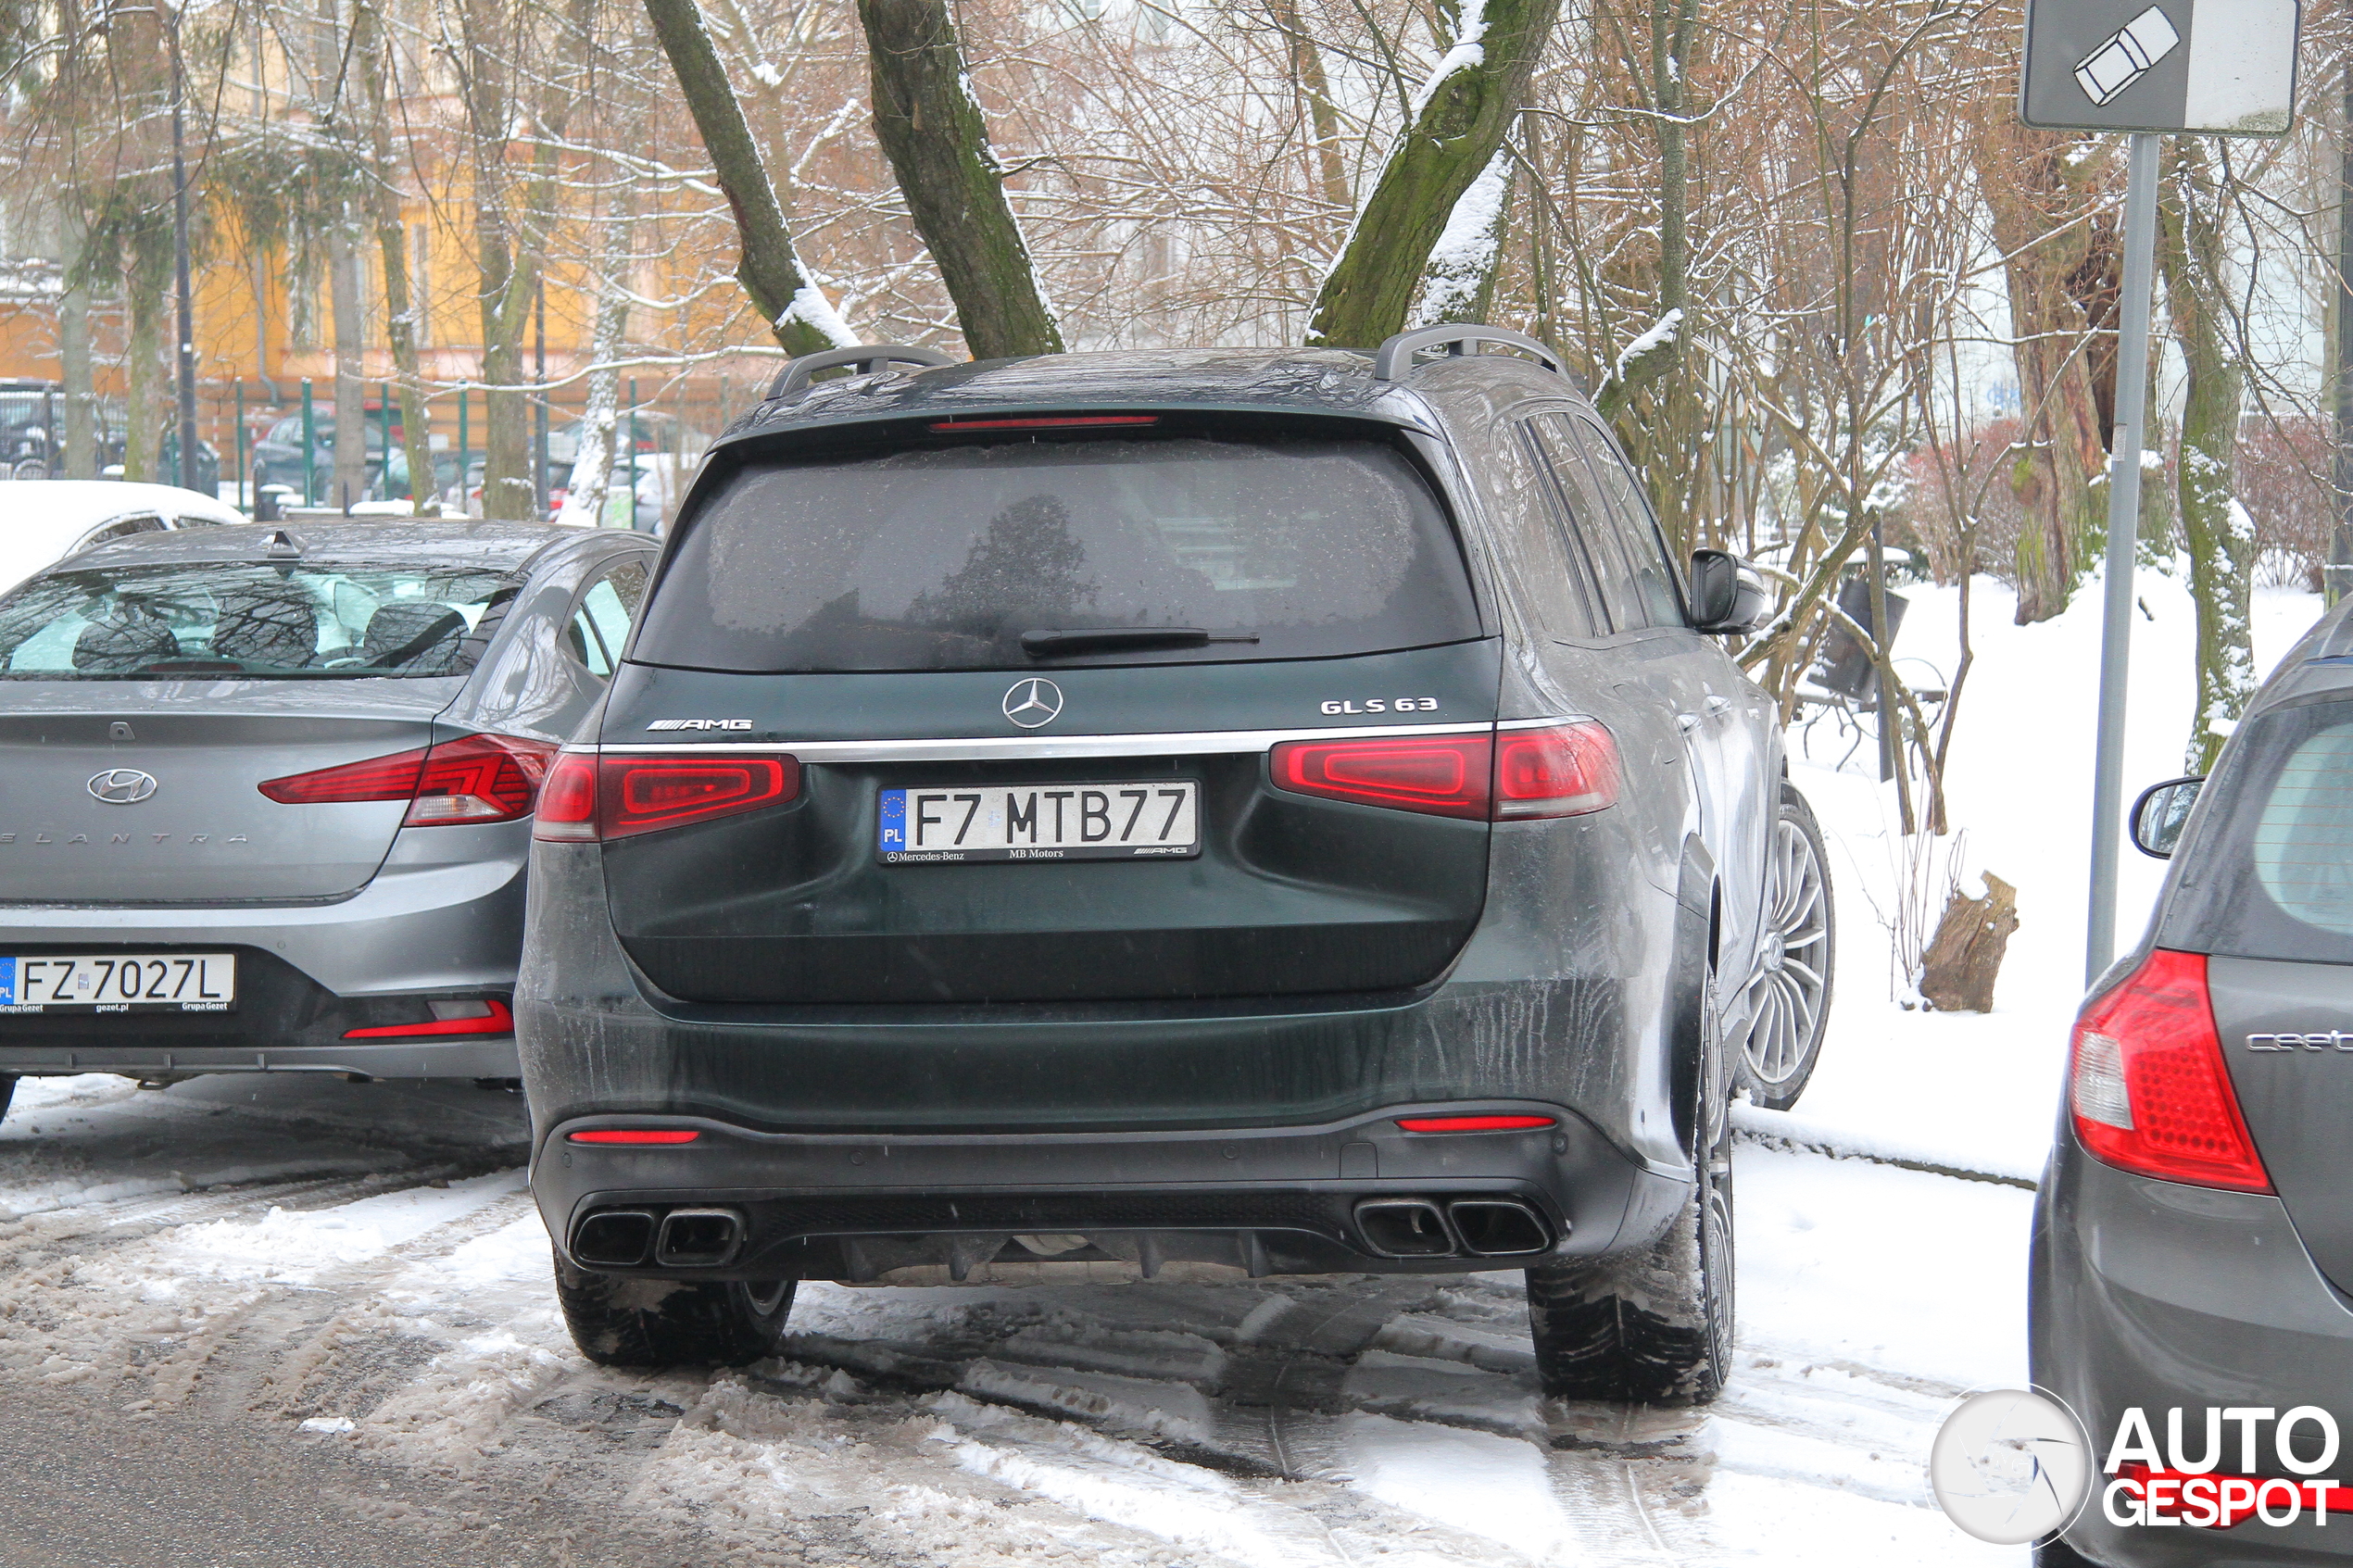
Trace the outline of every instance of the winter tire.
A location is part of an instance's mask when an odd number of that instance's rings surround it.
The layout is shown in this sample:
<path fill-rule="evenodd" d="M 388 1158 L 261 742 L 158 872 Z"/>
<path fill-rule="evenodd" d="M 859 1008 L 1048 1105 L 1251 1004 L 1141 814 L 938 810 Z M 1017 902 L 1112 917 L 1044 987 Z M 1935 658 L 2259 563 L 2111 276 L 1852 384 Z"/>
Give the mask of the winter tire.
<path fill-rule="evenodd" d="M 1767 882 L 1759 962 L 1744 988 L 1737 1082 L 1755 1105 L 1780 1111 L 1793 1108 L 1801 1097 L 1817 1064 L 1831 1000 L 1834 935 L 1831 889 L 1823 838 L 1808 803 L 1785 781 L 1767 861 Z"/>
<path fill-rule="evenodd" d="M 558 1257 L 555 1266 L 558 1298 L 575 1345 L 589 1361 L 604 1366 L 649 1368 L 685 1365 L 741 1366 L 778 1351 L 797 1286 L 795 1280 L 694 1282 L 595 1273 L 576 1269 Z"/>
<path fill-rule="evenodd" d="M 1724 1386 L 1732 1351 L 1734 1295 L 1733 1198 L 1729 1099 L 1720 1065 L 1720 1035 L 1711 1015 L 1705 1030 L 1712 1060 L 1697 1076 L 1692 1191 L 1660 1239 L 1644 1250 L 1601 1262 L 1551 1263 L 1527 1270 L 1527 1293 L 1539 1376 L 1550 1397 L 1667 1405 L 1711 1403 Z"/>

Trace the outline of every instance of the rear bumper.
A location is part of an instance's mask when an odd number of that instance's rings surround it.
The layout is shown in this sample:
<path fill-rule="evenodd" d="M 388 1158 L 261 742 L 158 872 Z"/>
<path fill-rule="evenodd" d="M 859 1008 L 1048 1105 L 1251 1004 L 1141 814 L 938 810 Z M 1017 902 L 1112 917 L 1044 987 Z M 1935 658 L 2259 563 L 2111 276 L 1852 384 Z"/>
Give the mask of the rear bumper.
<path fill-rule="evenodd" d="M 516 1078 L 522 1072 L 511 1035 L 346 1041 L 346 1030 L 422 1021 L 426 999 L 510 995 L 522 940 L 528 823 L 404 831 L 376 877 L 349 897 L 325 904 L 160 908 L 0 905 L 0 953 L 234 951 L 240 960 L 239 1007 L 222 1014 L 20 1015 L 0 1017 L 0 1075 L 116 1072 L 145 1076 L 196 1073 L 308 1071 L 394 1077 Z"/>
<path fill-rule="evenodd" d="M 2135 1177 L 2092 1160 L 2063 1129 L 2038 1200 L 2032 1250 L 2030 1327 L 2033 1383 L 2062 1399 L 2087 1425 L 2096 1471 L 2114 1444 L 2126 1408 L 2143 1409 L 2160 1445 L 2166 1440 L 2169 1410 L 2182 1409 L 2188 1446 L 2202 1449 L 2207 1408 L 2320 1406 L 2353 1441 L 2353 1308 L 2320 1276 L 2276 1198 L 2189 1186 Z M 2228 1530 L 2115 1524 L 2103 1514 L 2100 1488 L 2108 1477 L 2095 1474 L 2092 1499 L 2065 1538 L 2088 1559 L 2115 1568 L 2216 1568 L 2231 1564 L 2339 1562 L 2353 1560 L 2353 1529 L 2341 1515 L 2319 1526 L 2308 1509 L 2296 1523 L 2273 1527 L 2253 1518 Z M 2259 1430 L 2261 1474 L 2280 1476 L 2270 1429 Z M 2227 1474 L 2237 1470 L 2237 1426 L 2229 1424 Z M 2331 1475 L 2353 1476 L 2341 1458 Z"/>
<path fill-rule="evenodd" d="M 1572 1112 L 1540 1103 L 1410 1105 L 1315 1125 L 1126 1133 L 866 1135 L 757 1132 L 706 1117 L 595 1115 L 552 1128 L 535 1164 L 531 1186 L 550 1233 L 575 1263 L 605 1272 L 686 1278 L 812 1277 L 935 1284 L 999 1257 L 1047 1256 L 1149 1278 L 1163 1261 L 1259 1273 L 1458 1272 L 1617 1251 L 1652 1240 L 1685 1198 L 1686 1185 L 1639 1168 Z M 574 1247 L 582 1220 L 603 1213 L 646 1213 L 656 1225 L 674 1209 L 722 1209 L 739 1215 L 746 1234 L 724 1263 L 690 1268 L 582 1260 Z M 1446 1225 L 1447 1251 L 1399 1258 L 1369 1237 L 1357 1206 L 1367 1200 L 1426 1199 L 1443 1213 L 1459 1202 L 1520 1204 L 1541 1221 L 1541 1245 L 1478 1251 L 1466 1223 Z M 1412 1135 L 1395 1124 L 1402 1114 L 1532 1113 L 1555 1118 L 1555 1125 L 1529 1131 Z M 621 1127 L 696 1133 L 688 1145 L 616 1146 L 571 1142 L 571 1133 Z M 1015 1236 L 1070 1245 L 1046 1256 Z"/>

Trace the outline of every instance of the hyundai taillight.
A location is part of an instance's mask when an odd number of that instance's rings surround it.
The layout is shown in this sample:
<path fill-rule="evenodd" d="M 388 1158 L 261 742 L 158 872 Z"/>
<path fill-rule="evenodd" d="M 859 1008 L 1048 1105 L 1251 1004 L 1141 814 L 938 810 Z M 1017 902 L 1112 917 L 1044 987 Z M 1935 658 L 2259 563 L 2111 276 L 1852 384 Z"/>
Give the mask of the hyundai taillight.
<path fill-rule="evenodd" d="M 1398 1118 L 1396 1124 L 1403 1130 L 1415 1133 L 1449 1133 L 1538 1130 L 1556 1125 L 1556 1119 L 1550 1116 L 1501 1114 Z"/>
<path fill-rule="evenodd" d="M 1466 734 L 1283 742 L 1272 748 L 1269 766 L 1275 784 L 1294 793 L 1477 821 L 1568 816 L 1604 809 L 1617 799 L 1619 771 L 1614 741 L 1602 724 L 1581 721 L 1529 729 Z"/>
<path fill-rule="evenodd" d="M 429 1008 L 434 1016 L 429 1020 L 405 1024 L 371 1026 L 345 1031 L 344 1039 L 482 1035 L 506 1035 L 514 1033 L 511 1010 L 503 999 L 493 997 L 471 1002 L 431 1002 Z"/>
<path fill-rule="evenodd" d="M 469 735 L 426 747 L 261 782 L 258 792 L 279 803 L 301 805 L 409 800 L 403 826 L 422 826 L 512 821 L 530 815 L 556 746 L 544 741 L 488 734 Z"/>
<path fill-rule="evenodd" d="M 790 802 L 799 794 L 799 764 L 791 756 L 686 755 L 602 757 L 570 753 L 559 759 L 545 791 L 534 834 L 545 840 L 591 842 L 624 837 Z"/>
<path fill-rule="evenodd" d="M 2139 1174 L 2207 1186 L 2269 1193 L 2272 1186 L 2247 1129 L 2226 1070 L 2209 1001 L 2205 955 L 2157 949 L 2124 982 L 2089 1005 L 2077 1022 L 2070 1088 L 2075 1135 L 2088 1151 L 2105 1162 Z"/>

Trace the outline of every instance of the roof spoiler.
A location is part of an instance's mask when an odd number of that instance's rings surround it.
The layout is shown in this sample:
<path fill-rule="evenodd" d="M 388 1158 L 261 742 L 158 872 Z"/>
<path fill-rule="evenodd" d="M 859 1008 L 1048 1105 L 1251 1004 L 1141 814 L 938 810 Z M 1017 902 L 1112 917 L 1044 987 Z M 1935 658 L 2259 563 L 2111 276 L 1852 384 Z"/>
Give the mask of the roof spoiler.
<path fill-rule="evenodd" d="M 859 345 L 795 357 L 780 373 L 768 395 L 771 400 L 791 399 L 806 393 L 816 371 L 837 367 L 849 367 L 854 374 L 871 374 L 899 364 L 927 368 L 944 367 L 956 363 L 951 358 L 931 348 L 889 345 Z"/>
<path fill-rule="evenodd" d="M 1373 372 L 1376 380 L 1399 382 L 1415 368 L 1415 356 L 1425 350 L 1442 348 L 1449 357 L 1477 353 L 1476 344 L 1497 344 L 1530 357 L 1555 374 L 1567 376 L 1566 364 L 1554 351 L 1529 336 L 1506 330 L 1471 324 L 1446 323 L 1401 332 L 1385 340 L 1375 352 Z"/>

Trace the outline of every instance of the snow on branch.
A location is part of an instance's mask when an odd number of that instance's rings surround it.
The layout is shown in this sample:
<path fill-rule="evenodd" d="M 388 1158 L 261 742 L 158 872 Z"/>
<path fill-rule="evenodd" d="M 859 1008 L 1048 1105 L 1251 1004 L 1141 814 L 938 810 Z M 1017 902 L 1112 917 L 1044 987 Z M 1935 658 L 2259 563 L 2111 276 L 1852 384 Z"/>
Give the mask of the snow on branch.
<path fill-rule="evenodd" d="M 1424 295 L 1411 324 L 1416 327 L 1466 319 L 1493 265 L 1502 234 L 1512 152 L 1504 146 L 1458 198 L 1427 263 Z"/>

